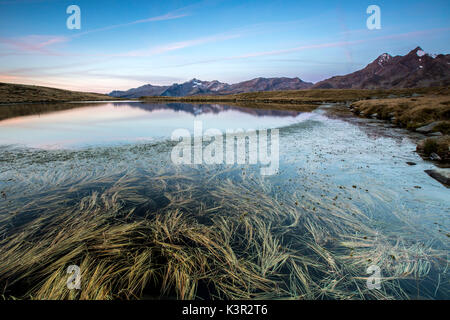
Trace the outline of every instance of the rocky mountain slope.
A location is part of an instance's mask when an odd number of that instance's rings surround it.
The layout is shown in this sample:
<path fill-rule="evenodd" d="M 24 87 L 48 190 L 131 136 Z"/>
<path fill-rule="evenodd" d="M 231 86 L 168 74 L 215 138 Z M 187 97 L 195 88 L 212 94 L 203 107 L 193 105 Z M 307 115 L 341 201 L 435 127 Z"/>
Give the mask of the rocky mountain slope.
<path fill-rule="evenodd" d="M 218 95 L 244 93 L 248 92 L 265 91 L 294 90 L 305 89 L 309 88 L 314 84 L 305 82 L 298 78 L 259 78 L 230 85 L 230 84 L 220 82 L 216 80 L 212 81 L 202 81 L 195 78 L 182 84 L 174 84 L 168 87 L 147 85 L 137 88 L 131 89 L 127 91 L 114 91 L 109 94 L 110 96 L 124 98 L 138 98 L 144 96 L 162 96 L 175 97 L 199 95 Z"/>
<path fill-rule="evenodd" d="M 392 56 L 386 53 L 382 54 L 375 60 L 363 69 L 344 76 L 336 76 L 316 83 L 312 88 L 317 89 L 381 89 L 404 88 L 439 86 L 446 86 L 450 84 L 450 55 L 433 55 L 425 53 L 419 46 L 404 56 Z"/>
<path fill-rule="evenodd" d="M 170 88 L 167 86 L 155 86 L 148 84 L 143 86 L 125 91 L 120 91 L 116 90 L 109 93 L 110 96 L 118 98 L 139 98 L 143 96 L 158 96 L 162 94 L 167 88 Z"/>

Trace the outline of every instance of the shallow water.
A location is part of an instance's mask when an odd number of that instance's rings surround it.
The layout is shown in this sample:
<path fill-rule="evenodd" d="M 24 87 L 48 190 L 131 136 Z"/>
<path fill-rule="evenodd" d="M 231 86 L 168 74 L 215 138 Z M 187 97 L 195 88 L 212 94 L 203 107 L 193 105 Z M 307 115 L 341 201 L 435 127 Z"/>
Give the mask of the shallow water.
<path fill-rule="evenodd" d="M 288 112 L 250 109 L 218 105 L 117 103 L 103 103 L 68 110 L 8 119 L 0 122 L 0 189 L 7 195 L 0 205 L 0 215 L 26 208 L 34 213 L 31 203 L 38 196 L 44 198 L 50 194 L 64 193 L 67 198 L 74 201 L 95 191 L 100 192 L 111 186 L 121 177 L 136 178 L 136 185 L 145 185 L 151 176 L 160 176 L 173 171 L 191 176 L 194 185 L 206 187 L 210 177 L 220 173 L 222 182 L 227 179 L 239 184 L 246 176 L 261 179 L 269 196 L 281 202 L 297 201 L 305 208 L 315 206 L 319 212 L 333 203 L 343 211 L 360 210 L 367 219 L 363 222 L 393 244 L 393 249 L 423 247 L 432 252 L 437 250 L 447 256 L 434 261 L 429 280 L 422 281 L 420 285 L 413 281 L 412 290 L 405 281 L 405 289 L 412 298 L 449 298 L 447 269 L 450 225 L 450 199 L 448 189 L 423 172 L 434 166 L 424 161 L 414 152 L 415 145 L 404 131 L 376 126 L 369 120 L 358 125 L 344 120 L 328 117 L 324 107 L 310 113 Z M 192 130 L 194 120 L 202 120 L 204 128 L 216 128 L 221 130 L 241 128 L 245 129 L 280 128 L 280 162 L 278 175 L 259 177 L 259 165 L 232 166 L 235 170 L 225 171 L 229 165 L 186 165 L 176 166 L 171 162 L 170 153 L 174 145 L 168 140 L 173 130 L 180 128 Z M 390 265 L 410 262 L 397 260 Z M 407 161 L 416 162 L 416 166 L 408 166 Z M 418 254 L 417 259 L 427 259 L 431 254 L 424 257 Z M 414 286 L 421 286 L 419 294 Z M 143 193 L 154 191 L 145 188 Z M 245 200 L 244 194 L 237 202 Z M 43 208 L 38 202 L 35 208 Z M 161 199 L 159 194 L 151 195 Z"/>
<path fill-rule="evenodd" d="M 192 131 L 194 119 L 203 122 L 204 130 L 215 128 L 223 131 L 227 129 L 256 129 L 283 127 L 299 121 L 299 112 L 283 111 L 259 110 L 218 105 L 195 105 L 174 103 L 166 104 L 151 104 L 136 102 L 119 102 L 117 103 L 92 103 L 86 106 L 79 103 L 74 104 L 75 108 L 61 111 L 12 118 L 0 121 L 0 144 L 12 144 L 23 145 L 28 147 L 50 149 L 113 145 L 157 141 L 170 138 L 173 131 L 180 128 L 185 128 Z"/>

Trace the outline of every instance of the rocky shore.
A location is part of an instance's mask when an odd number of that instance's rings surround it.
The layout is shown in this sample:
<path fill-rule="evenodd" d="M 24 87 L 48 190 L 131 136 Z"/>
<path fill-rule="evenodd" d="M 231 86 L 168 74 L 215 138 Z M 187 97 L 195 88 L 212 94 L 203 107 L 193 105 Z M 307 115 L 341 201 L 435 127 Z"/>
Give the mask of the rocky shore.
<path fill-rule="evenodd" d="M 407 98 L 375 99 L 357 101 L 349 104 L 350 111 L 355 115 L 361 117 L 383 120 L 394 126 L 405 128 L 409 130 L 423 135 L 423 139 L 419 140 L 417 143 L 416 151 L 423 159 L 432 161 L 442 169 L 431 170 L 427 170 L 427 174 L 434 178 L 446 186 L 450 186 L 450 97 L 447 95 L 437 95 L 435 96 L 418 96 Z"/>

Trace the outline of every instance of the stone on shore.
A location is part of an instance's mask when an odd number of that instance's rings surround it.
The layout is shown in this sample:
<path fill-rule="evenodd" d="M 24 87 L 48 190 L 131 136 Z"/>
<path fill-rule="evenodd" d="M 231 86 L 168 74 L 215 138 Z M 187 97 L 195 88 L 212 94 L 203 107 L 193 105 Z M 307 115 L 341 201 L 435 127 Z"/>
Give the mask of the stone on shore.
<path fill-rule="evenodd" d="M 433 178 L 448 187 L 450 186 L 450 168 L 442 168 L 444 169 L 439 169 L 425 170 L 426 173 Z"/>
<path fill-rule="evenodd" d="M 436 127 L 444 122 L 445 121 L 436 121 L 424 126 L 420 127 L 416 129 L 416 132 L 423 133 L 428 134 L 426 133 L 431 133 L 434 129 Z"/>
<path fill-rule="evenodd" d="M 439 155 L 435 153 L 431 153 L 429 157 L 430 157 L 431 160 L 436 161 L 440 161 L 442 160 L 440 156 Z"/>

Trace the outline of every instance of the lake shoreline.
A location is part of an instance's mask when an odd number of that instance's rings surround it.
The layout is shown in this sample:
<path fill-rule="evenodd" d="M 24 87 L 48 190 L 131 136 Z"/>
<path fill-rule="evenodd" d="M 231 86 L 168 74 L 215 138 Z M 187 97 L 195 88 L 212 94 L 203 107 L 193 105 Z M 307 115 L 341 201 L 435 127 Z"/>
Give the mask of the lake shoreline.
<path fill-rule="evenodd" d="M 168 97 L 156 96 L 127 100 L 138 103 L 153 103 L 157 104 L 170 103 L 206 104 L 216 103 L 251 109 L 281 110 L 303 112 L 311 112 L 325 104 L 329 104 L 345 106 L 353 117 L 375 119 L 398 128 L 404 128 L 412 132 L 423 127 L 436 122 L 441 123 L 424 134 L 421 141 L 415 141 L 417 146 L 416 152 L 425 160 L 431 161 L 440 168 L 448 168 L 450 164 L 450 154 L 449 150 L 450 138 L 449 134 L 450 130 L 449 108 L 448 104 L 449 88 L 416 88 L 410 89 L 375 90 L 354 90 L 350 89 L 340 90 L 335 89 L 275 91 L 244 93 L 231 95 L 211 96 Z M 79 99 L 63 100 L 52 97 L 53 100 L 41 100 L 0 103 L 0 120 L 4 120 L 12 117 L 16 114 L 21 116 L 66 110 L 77 107 L 77 103 L 119 102 L 123 99 L 94 94 L 88 94 L 88 96 L 75 96 Z M 64 90 L 36 87 L 42 89 L 57 90 L 57 94 L 67 94 Z M 407 115 L 414 106 L 419 110 L 412 115 Z M 43 110 L 39 104 L 46 105 Z M 68 92 L 72 94 L 81 94 L 76 92 Z M 422 105 L 426 105 L 424 113 Z M 26 91 L 30 89 L 25 86 Z M 2 96 L 0 91 L 0 102 Z"/>
<path fill-rule="evenodd" d="M 423 139 L 417 143 L 417 147 L 416 151 L 425 159 L 434 161 L 444 168 L 450 165 L 450 99 L 448 95 L 432 95 L 419 97 L 369 100 L 365 100 L 352 103 L 347 105 L 349 109 L 355 116 L 360 117 L 380 120 L 396 127 L 404 128 L 412 132 L 423 134 Z"/>
<path fill-rule="evenodd" d="M 367 126 L 370 123 L 365 121 L 373 121 L 373 125 L 377 126 L 383 130 L 392 128 L 393 129 L 402 129 L 406 131 L 401 135 L 409 138 L 416 146 L 415 152 L 425 161 L 433 163 L 436 167 L 435 169 L 425 171 L 428 175 L 448 188 L 450 187 L 450 164 L 448 154 L 439 150 L 445 149 L 443 150 L 449 149 L 449 135 L 433 136 L 429 134 L 418 132 L 412 128 L 407 128 L 388 120 L 366 115 L 357 113 L 352 105 L 348 103 L 346 104 L 341 103 L 335 105 L 327 110 L 328 115 L 339 119 L 343 119 L 355 124 Z M 426 148 L 429 141 L 435 142 L 437 146 L 432 146 L 433 149 L 425 151 L 424 149 Z M 438 159 L 432 158 L 436 155 L 429 156 L 434 153 L 440 157 Z M 412 162 L 408 165 L 417 165 Z M 359 120 L 363 120 L 364 122 L 358 121 Z"/>
<path fill-rule="evenodd" d="M 0 229 L 5 236 L 0 243 L 0 278 L 9 279 L 3 294 L 3 299 L 142 299 L 146 297 L 188 299 L 410 299 L 416 297 L 416 282 L 409 281 L 414 277 L 420 279 L 420 292 L 432 292 L 425 297 L 437 299 L 446 296 L 445 277 L 436 297 L 436 283 L 445 265 L 447 221 L 441 209 L 447 202 L 444 188 L 421 172 L 430 167 L 410 152 L 413 143 L 387 135 L 373 139 L 368 131 L 322 114 L 322 110 L 331 110 L 333 106 L 325 106 L 282 128 L 280 174 L 263 178 L 257 166 L 174 165 L 170 157 L 172 147 L 177 142 L 103 147 L 79 150 L 17 150 L 5 148 L 1 154 L 0 186 L 1 190 L 0 209 Z M 372 265 L 379 265 L 386 279 L 381 290 L 369 290 L 366 286 L 366 269 Z M 82 274 L 82 290 L 67 290 L 67 268 L 70 264 L 78 266 Z M 418 161 L 417 167 L 408 167 L 403 161 Z M 428 200 L 426 211 L 420 198 Z M 245 115 L 230 117 L 234 122 Z"/>

